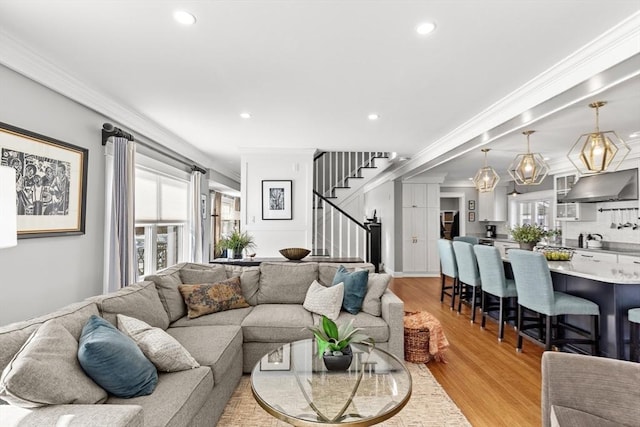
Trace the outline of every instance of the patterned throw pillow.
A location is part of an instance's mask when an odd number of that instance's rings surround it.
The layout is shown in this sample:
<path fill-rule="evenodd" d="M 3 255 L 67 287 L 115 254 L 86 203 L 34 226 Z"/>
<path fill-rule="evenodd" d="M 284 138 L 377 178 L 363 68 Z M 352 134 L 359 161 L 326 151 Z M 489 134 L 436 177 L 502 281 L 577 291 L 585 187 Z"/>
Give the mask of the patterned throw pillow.
<path fill-rule="evenodd" d="M 314 281 L 308 289 L 303 306 L 306 310 L 320 315 L 324 315 L 330 319 L 335 321 L 339 316 L 343 300 L 344 292 L 344 285 L 341 283 L 331 287 L 323 287 L 318 281 Z"/>
<path fill-rule="evenodd" d="M 210 284 L 200 284 L 180 285 L 179 289 L 188 308 L 188 317 L 191 319 L 207 314 L 234 309 L 248 307 L 249 306 L 242 293 L 239 277 L 234 277 L 221 282 Z"/>
<path fill-rule="evenodd" d="M 118 329 L 134 340 L 148 359 L 155 365 L 158 370 L 165 372 L 175 372 L 199 367 L 200 365 L 182 345 L 173 337 L 160 328 L 153 327 L 141 320 L 120 314 L 117 314 L 117 319 Z"/>
<path fill-rule="evenodd" d="M 344 283 L 344 296 L 342 306 L 343 309 L 351 314 L 356 314 L 361 310 L 364 298 L 367 291 L 368 277 L 369 272 L 366 270 L 355 271 L 350 273 L 342 264 L 338 269 L 334 277 L 332 287 L 339 283 Z"/>

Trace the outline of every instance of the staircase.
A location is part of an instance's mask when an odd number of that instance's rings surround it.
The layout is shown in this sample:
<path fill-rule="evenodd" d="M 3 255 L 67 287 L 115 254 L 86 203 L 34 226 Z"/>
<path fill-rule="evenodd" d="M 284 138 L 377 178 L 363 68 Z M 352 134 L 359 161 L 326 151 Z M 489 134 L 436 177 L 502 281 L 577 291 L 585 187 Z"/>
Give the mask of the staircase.
<path fill-rule="evenodd" d="M 314 158 L 313 237 L 312 255 L 339 258 L 358 257 L 374 264 L 377 272 L 380 261 L 380 224 L 361 221 L 356 218 L 364 218 L 364 210 L 356 203 L 352 203 L 365 183 L 376 175 L 388 165 L 388 153 L 382 152 L 322 152 Z"/>

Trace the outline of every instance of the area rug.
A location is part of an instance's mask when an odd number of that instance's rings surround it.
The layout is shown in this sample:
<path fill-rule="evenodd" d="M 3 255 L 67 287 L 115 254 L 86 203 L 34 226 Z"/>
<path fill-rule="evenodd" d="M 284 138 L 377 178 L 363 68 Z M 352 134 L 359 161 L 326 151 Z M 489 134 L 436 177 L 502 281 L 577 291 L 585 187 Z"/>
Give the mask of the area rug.
<path fill-rule="evenodd" d="M 406 363 L 412 376 L 412 395 L 407 405 L 395 416 L 377 425 L 388 427 L 425 427 L 448 426 L 472 426 L 439 384 L 424 364 L 418 364 Z M 257 404 L 251 392 L 250 376 L 244 375 L 226 407 L 218 424 L 219 427 L 244 427 L 249 426 L 272 427 L 285 427 L 290 425 L 272 417 Z"/>

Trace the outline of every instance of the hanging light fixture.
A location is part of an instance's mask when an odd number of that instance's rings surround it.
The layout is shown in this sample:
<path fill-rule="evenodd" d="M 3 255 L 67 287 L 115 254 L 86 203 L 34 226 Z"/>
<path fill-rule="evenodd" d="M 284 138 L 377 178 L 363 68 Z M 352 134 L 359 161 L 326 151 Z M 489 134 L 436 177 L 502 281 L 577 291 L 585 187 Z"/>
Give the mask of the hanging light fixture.
<path fill-rule="evenodd" d="M 518 195 L 522 194 L 521 192 L 517 191 L 516 187 L 516 183 L 514 179 L 513 184 L 513 190 L 507 194 L 510 196 L 515 197 Z"/>
<path fill-rule="evenodd" d="M 534 133 L 534 130 L 528 130 L 521 133 L 527 137 L 527 152 L 524 154 L 518 154 L 509 166 L 508 171 L 518 185 L 538 185 L 542 182 L 549 172 L 549 168 L 543 157 L 540 153 L 531 153 L 529 136 Z"/>
<path fill-rule="evenodd" d="M 488 148 L 484 148 L 481 150 L 484 154 L 484 167 L 480 168 L 475 175 L 473 179 L 474 184 L 479 192 L 492 192 L 500 180 L 499 176 L 493 168 L 487 165 L 487 153 L 491 150 Z"/>
<path fill-rule="evenodd" d="M 573 145 L 567 156 L 576 169 L 582 174 L 591 174 L 604 172 L 612 166 L 612 170 L 616 170 L 624 160 L 630 152 L 630 148 L 624 140 L 619 137 L 615 131 L 607 131 L 601 132 L 599 128 L 599 108 L 607 104 L 604 100 L 590 103 L 589 107 L 594 108 L 596 112 L 596 127 L 594 132 L 581 135 Z M 619 159 L 615 164 L 611 164 L 616 157 Z"/>

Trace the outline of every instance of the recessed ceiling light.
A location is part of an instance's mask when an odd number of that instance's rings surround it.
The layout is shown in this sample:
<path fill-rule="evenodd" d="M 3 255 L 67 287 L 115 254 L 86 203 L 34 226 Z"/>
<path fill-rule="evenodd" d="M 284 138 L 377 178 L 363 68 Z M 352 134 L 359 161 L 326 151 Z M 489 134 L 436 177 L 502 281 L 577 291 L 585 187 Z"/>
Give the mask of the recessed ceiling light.
<path fill-rule="evenodd" d="M 250 113 L 246 112 L 244 112 L 240 114 L 240 117 L 244 119 L 250 119 L 252 117 Z"/>
<path fill-rule="evenodd" d="M 436 26 L 435 23 L 431 22 L 426 22 L 419 24 L 416 28 L 416 32 L 421 35 L 426 35 L 431 33 L 435 30 Z"/>
<path fill-rule="evenodd" d="M 406 161 L 410 160 L 410 157 L 409 157 L 401 156 L 403 157 L 399 157 L 398 160 L 401 161 Z"/>
<path fill-rule="evenodd" d="M 379 119 L 379 115 L 375 113 L 372 113 L 368 115 L 368 119 L 372 121 L 378 120 Z"/>
<path fill-rule="evenodd" d="M 543 160 L 548 161 L 550 160 L 550 157 L 543 157 Z"/>
<path fill-rule="evenodd" d="M 173 15 L 175 20 L 179 23 L 185 25 L 191 25 L 195 23 L 196 21 L 196 17 L 192 14 L 186 11 L 182 10 L 176 10 Z"/>
<path fill-rule="evenodd" d="M 631 138 L 633 138 L 640 137 L 640 131 L 637 131 L 632 133 L 628 136 Z"/>

